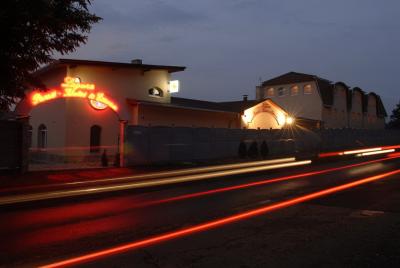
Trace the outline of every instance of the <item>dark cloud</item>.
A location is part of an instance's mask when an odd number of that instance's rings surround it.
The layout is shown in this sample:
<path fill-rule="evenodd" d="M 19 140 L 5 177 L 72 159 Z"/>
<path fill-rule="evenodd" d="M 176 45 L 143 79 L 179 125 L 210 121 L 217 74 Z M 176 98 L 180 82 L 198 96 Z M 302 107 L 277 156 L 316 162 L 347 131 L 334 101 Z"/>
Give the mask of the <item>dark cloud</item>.
<path fill-rule="evenodd" d="M 188 70 L 175 76 L 183 82 L 181 96 L 208 99 L 238 99 L 243 94 L 254 96 L 254 88 L 260 77 L 264 80 L 288 71 L 308 72 L 336 81 L 343 81 L 353 86 L 359 86 L 367 90 L 373 90 L 382 96 L 389 111 L 400 98 L 400 94 L 396 88 L 398 64 L 400 57 L 398 51 L 400 23 L 397 14 L 400 9 L 400 2 L 396 0 L 377 1 L 373 0 L 341 0 L 331 1 L 309 0 L 300 1 L 296 0 L 217 0 L 172 0 L 168 1 L 158 0 L 135 1 L 127 0 L 103 1 L 95 0 L 92 9 L 105 19 L 93 28 L 87 45 L 80 48 L 71 57 L 122 61 L 126 62 L 133 58 L 143 58 L 145 62 L 159 64 L 187 65 Z"/>

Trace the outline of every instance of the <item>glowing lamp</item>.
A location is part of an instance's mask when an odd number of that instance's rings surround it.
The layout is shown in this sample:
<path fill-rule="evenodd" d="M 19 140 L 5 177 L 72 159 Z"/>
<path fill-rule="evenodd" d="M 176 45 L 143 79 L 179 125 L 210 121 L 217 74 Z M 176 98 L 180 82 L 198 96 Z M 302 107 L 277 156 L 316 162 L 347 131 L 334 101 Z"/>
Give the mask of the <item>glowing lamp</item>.
<path fill-rule="evenodd" d="M 284 125 L 286 121 L 286 118 L 284 114 L 280 113 L 279 113 L 276 118 L 277 121 L 280 126 Z"/>
<path fill-rule="evenodd" d="M 294 118 L 290 117 L 286 117 L 286 124 L 289 125 L 293 124 L 294 122 Z"/>
<path fill-rule="evenodd" d="M 105 104 L 94 99 L 90 99 L 89 102 L 92 107 L 97 110 L 103 110 L 107 108 L 108 106 Z"/>
<path fill-rule="evenodd" d="M 179 80 L 173 80 L 169 82 L 169 92 L 171 93 L 175 93 L 179 92 Z"/>

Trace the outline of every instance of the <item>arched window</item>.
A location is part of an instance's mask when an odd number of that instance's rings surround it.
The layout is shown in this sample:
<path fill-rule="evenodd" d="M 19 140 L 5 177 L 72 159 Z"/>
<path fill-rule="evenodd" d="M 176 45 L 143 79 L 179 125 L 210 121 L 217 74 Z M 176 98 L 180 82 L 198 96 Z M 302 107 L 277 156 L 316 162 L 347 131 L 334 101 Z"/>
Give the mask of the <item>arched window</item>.
<path fill-rule="evenodd" d="M 304 94 L 312 94 L 312 86 L 310 84 L 306 84 L 303 88 Z"/>
<path fill-rule="evenodd" d="M 268 88 L 266 91 L 267 94 L 265 94 L 269 97 L 273 97 L 274 95 L 274 88 Z"/>
<path fill-rule="evenodd" d="M 294 95 L 298 95 L 299 91 L 299 88 L 296 84 L 294 87 L 293 85 L 290 89 L 290 92 L 292 96 Z"/>
<path fill-rule="evenodd" d="M 280 87 L 279 89 L 278 87 L 278 96 L 285 96 L 286 94 L 286 89 L 284 87 Z"/>
<path fill-rule="evenodd" d="M 163 92 L 160 88 L 156 87 L 152 87 L 154 88 L 149 89 L 149 96 L 156 97 L 163 97 Z"/>
<path fill-rule="evenodd" d="M 101 127 L 98 125 L 92 125 L 90 129 L 90 152 L 98 152 L 100 151 L 101 139 Z"/>
<path fill-rule="evenodd" d="M 47 128 L 44 124 L 40 124 L 38 128 L 38 143 L 37 141 L 38 148 L 40 148 L 42 149 L 47 147 Z"/>

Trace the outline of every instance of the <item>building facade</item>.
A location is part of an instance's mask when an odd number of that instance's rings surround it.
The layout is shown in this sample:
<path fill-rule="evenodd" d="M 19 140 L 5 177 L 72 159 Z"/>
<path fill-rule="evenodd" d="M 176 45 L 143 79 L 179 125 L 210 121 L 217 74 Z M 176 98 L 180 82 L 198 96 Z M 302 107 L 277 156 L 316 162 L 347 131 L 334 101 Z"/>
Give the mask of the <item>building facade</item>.
<path fill-rule="evenodd" d="M 15 109 L 18 114 L 30 116 L 32 151 L 55 161 L 90 161 L 91 158 L 98 159 L 98 155 L 106 150 L 108 155 L 129 153 L 124 150 L 124 130 L 127 125 L 183 127 L 232 128 L 258 128 L 262 129 L 281 128 L 291 122 L 289 114 L 270 99 L 252 100 L 243 100 L 231 102 L 213 102 L 173 97 L 172 95 L 179 90 L 179 81 L 171 79 L 171 75 L 185 70 L 186 67 L 143 64 L 141 60 L 135 60 L 130 63 L 107 62 L 67 59 L 60 59 L 41 69 L 35 74 L 46 86 L 47 90 L 43 91 L 33 88 Z"/>
<path fill-rule="evenodd" d="M 307 127 L 324 128 L 345 128 L 368 129 L 384 129 L 385 123 L 386 111 L 379 95 L 372 92 L 367 94 L 358 87 L 351 89 L 343 82 L 332 83 L 332 82 L 314 75 L 292 72 L 290 72 L 266 81 L 256 87 L 256 98 L 259 100 L 266 99 L 270 99 L 279 105 L 290 114 L 297 118 L 300 125 L 302 121 Z"/>

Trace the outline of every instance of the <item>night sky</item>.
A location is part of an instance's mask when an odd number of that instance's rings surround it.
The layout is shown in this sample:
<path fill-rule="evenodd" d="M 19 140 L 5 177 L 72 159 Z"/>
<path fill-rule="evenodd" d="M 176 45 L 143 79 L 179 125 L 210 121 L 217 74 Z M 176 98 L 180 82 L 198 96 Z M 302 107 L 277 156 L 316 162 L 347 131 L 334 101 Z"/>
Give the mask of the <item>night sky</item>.
<path fill-rule="evenodd" d="M 93 27 L 87 44 L 82 46 L 74 53 L 62 57 L 86 59 L 128 62 L 132 59 L 141 58 L 146 64 L 180 65 L 187 66 L 187 70 L 173 76 L 181 81 L 181 92 L 176 96 L 210 100 L 239 100 L 243 94 L 249 94 L 252 99 L 255 94 L 255 86 L 260 82 L 290 71 L 310 73 L 334 81 L 342 81 L 352 87 L 358 86 L 367 91 L 374 91 L 382 96 L 386 108 L 389 114 L 400 98 L 400 92 L 397 87 L 400 61 L 400 0 L 338 0 L 332 1 L 310 0 L 172 0 L 168 1 L 158 0 L 94 0 L 90 9 L 104 19 Z"/>

